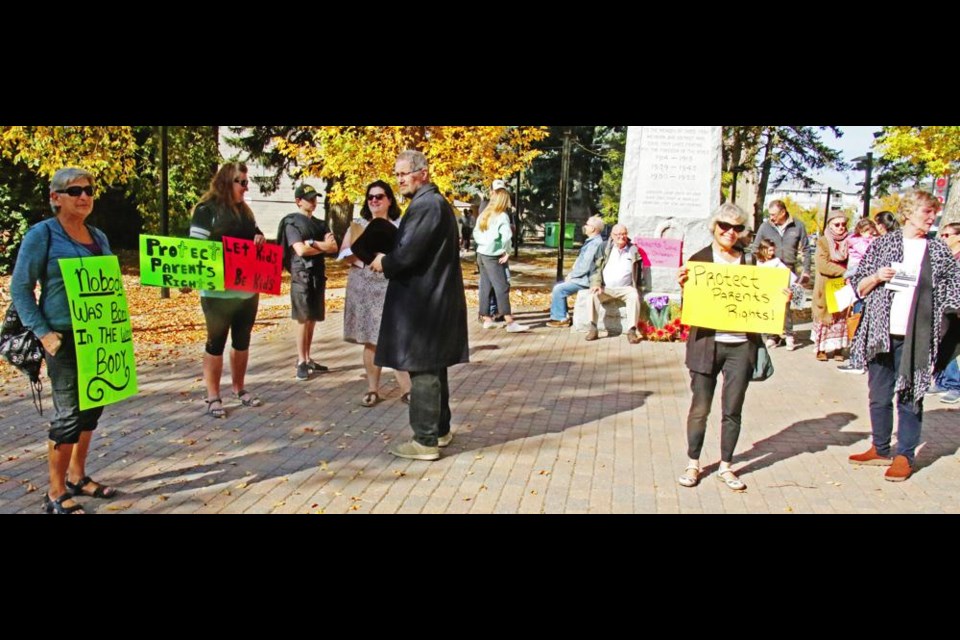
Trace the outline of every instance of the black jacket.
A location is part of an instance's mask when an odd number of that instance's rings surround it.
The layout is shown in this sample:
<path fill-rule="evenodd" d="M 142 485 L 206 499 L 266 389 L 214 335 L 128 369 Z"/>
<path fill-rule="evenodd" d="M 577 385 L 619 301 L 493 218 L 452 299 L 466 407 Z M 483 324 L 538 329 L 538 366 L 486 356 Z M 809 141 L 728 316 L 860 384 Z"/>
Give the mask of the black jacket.
<path fill-rule="evenodd" d="M 441 195 L 434 184 L 421 186 L 413 197 L 398 229 L 396 247 L 382 259 L 383 273 L 389 279 L 375 358 L 375 364 L 409 372 L 436 371 L 455 364 L 468 362 L 467 312 L 459 254 L 457 221 L 450 205 Z"/>
<path fill-rule="evenodd" d="M 715 372 L 715 356 L 716 346 L 714 329 L 691 326 L 686 345 L 686 353 L 685 364 L 689 370 L 712 376 Z M 757 350 L 762 342 L 760 334 L 752 333 L 746 333 L 747 338 L 750 345 L 750 359 L 751 367 L 755 367 Z M 713 249 L 711 244 L 690 257 L 689 262 L 706 262 L 713 263 Z M 741 264 L 748 264 L 745 252 L 741 257 Z"/>

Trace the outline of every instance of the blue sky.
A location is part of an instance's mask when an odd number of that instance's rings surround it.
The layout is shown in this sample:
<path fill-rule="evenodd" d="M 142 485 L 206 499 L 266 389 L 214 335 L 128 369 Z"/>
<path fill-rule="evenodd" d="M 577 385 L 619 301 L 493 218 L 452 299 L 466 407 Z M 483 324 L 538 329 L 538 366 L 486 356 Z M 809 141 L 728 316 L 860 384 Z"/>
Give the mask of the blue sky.
<path fill-rule="evenodd" d="M 823 132 L 822 140 L 828 145 L 842 152 L 844 161 L 849 161 L 870 151 L 874 140 L 872 133 L 881 130 L 882 126 L 838 126 L 843 133 L 842 138 L 837 139 L 830 131 Z M 816 179 L 825 185 L 848 193 L 857 191 L 861 188 L 855 184 L 863 181 L 864 173 L 861 169 L 843 173 L 832 171 L 822 171 Z"/>

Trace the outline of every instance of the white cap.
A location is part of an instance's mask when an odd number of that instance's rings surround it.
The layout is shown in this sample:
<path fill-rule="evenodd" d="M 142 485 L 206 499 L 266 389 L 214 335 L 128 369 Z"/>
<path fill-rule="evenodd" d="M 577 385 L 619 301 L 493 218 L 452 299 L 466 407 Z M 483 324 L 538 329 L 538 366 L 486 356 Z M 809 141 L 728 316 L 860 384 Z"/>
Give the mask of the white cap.
<path fill-rule="evenodd" d="M 492 191 L 496 191 L 502 189 L 508 189 L 505 181 L 501 179 L 495 179 L 492 184 Z"/>

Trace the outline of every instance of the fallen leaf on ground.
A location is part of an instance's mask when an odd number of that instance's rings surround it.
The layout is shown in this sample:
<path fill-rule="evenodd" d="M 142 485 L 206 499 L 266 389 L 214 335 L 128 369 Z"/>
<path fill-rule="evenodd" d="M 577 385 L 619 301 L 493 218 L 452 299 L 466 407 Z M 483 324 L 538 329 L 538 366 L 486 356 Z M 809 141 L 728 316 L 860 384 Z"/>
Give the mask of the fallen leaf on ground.
<path fill-rule="evenodd" d="M 106 509 L 110 511 L 121 511 L 129 508 L 133 505 L 130 503 L 123 503 L 121 504 L 112 504 L 107 506 Z"/>
<path fill-rule="evenodd" d="M 244 489 L 248 487 L 250 483 L 244 482 L 243 482 L 233 487 L 236 489 Z"/>

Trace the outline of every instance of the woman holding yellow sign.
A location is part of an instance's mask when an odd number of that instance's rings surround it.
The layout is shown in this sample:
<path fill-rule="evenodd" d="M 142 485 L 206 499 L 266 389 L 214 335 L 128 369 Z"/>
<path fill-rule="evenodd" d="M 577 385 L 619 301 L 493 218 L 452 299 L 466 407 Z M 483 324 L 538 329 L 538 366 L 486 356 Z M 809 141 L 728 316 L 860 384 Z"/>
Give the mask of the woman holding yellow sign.
<path fill-rule="evenodd" d="M 686 345 L 686 365 L 690 372 L 693 397 L 687 419 L 688 465 L 678 481 L 681 486 L 694 487 L 699 483 L 701 471 L 699 460 L 704 440 L 707 422 L 719 374 L 723 372 L 721 438 L 721 456 L 718 477 L 730 490 L 741 491 L 747 488 L 731 469 L 733 455 L 740 434 L 742 410 L 746 391 L 751 380 L 762 336 L 756 333 L 726 332 L 692 325 Z M 739 248 L 738 241 L 740 234 L 745 233 L 747 216 L 737 205 L 726 203 L 718 208 L 710 220 L 713 243 L 690 257 L 690 262 L 706 262 L 737 265 L 747 264 L 746 256 Z M 688 279 L 688 267 L 684 266 L 679 270 L 678 281 L 682 287 Z"/>
<path fill-rule="evenodd" d="M 93 433 L 103 412 L 103 406 L 81 410 L 77 360 L 70 309 L 59 259 L 111 255 L 108 240 L 102 231 L 85 223 L 94 206 L 94 176 L 81 168 L 64 168 L 56 172 L 51 181 L 49 199 L 56 216 L 33 226 L 24 238 L 11 281 L 12 298 L 23 325 L 35 333 L 42 343 L 52 390 L 55 413 L 50 425 L 47 457 L 50 487 L 43 500 L 43 510 L 49 514 L 71 514 L 84 513 L 82 505 L 74 500 L 74 496 L 108 499 L 118 494 L 115 489 L 93 480 L 86 473 L 86 460 Z M 39 281 L 42 293 L 38 304 L 34 296 L 34 289 Z"/>
<path fill-rule="evenodd" d="M 813 325 L 810 335 L 816 348 L 816 358 L 820 361 L 827 361 L 831 355 L 838 361 L 844 360 L 843 351 L 848 345 L 848 336 L 846 323 L 847 309 L 832 314 L 828 308 L 827 297 L 827 280 L 833 278 L 842 278 L 846 271 L 848 261 L 847 226 L 846 213 L 835 209 L 828 216 L 826 228 L 817 243 L 815 258 L 815 268 L 816 274 L 812 305 Z"/>

